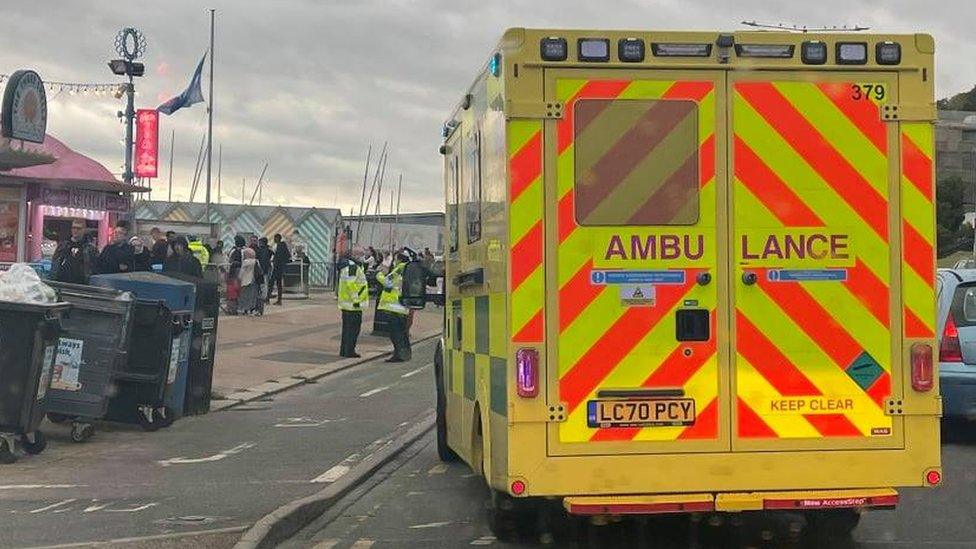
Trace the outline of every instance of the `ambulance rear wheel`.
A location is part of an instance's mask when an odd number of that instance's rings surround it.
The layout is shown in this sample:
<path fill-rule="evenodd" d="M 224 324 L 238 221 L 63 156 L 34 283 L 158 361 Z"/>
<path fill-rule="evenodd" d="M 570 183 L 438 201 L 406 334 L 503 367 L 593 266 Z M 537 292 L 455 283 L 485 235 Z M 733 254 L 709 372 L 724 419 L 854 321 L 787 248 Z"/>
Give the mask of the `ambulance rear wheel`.
<path fill-rule="evenodd" d="M 439 459 L 443 462 L 455 462 L 459 460 L 459 456 L 448 446 L 447 439 L 446 396 L 443 379 L 444 379 L 443 372 L 444 368 L 443 363 L 443 351 L 439 342 L 438 344 L 434 359 L 434 369 L 436 393 L 436 419 L 435 417 L 437 451 Z"/>
<path fill-rule="evenodd" d="M 537 541 L 539 529 L 539 510 L 536 500 L 515 498 L 497 490 L 490 489 L 491 495 L 487 505 L 487 520 L 490 531 L 499 541 L 506 542 L 518 540 Z"/>
<path fill-rule="evenodd" d="M 855 509 L 836 509 L 817 512 L 810 517 L 810 524 L 813 536 L 821 544 L 849 539 L 852 533 L 859 523 L 862 514 Z"/>

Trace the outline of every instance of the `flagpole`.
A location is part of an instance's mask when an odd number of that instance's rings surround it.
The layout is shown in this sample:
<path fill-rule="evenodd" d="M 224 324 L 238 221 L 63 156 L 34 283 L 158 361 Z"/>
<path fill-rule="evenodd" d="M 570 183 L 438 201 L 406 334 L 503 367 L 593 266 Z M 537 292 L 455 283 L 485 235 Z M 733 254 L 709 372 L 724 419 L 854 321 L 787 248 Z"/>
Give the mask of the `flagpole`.
<path fill-rule="evenodd" d="M 221 182 L 222 160 L 222 144 L 219 144 L 218 149 L 218 160 L 217 183 L 217 203 L 220 204 L 221 202 Z"/>
<path fill-rule="evenodd" d="M 168 202 L 172 202 L 173 169 L 174 155 L 175 133 L 175 129 L 171 130 L 171 135 L 169 171 L 168 199 Z"/>
<path fill-rule="evenodd" d="M 210 9 L 210 58 L 209 93 L 208 115 L 207 152 L 206 193 L 206 215 L 207 223 L 210 223 L 211 183 L 212 153 L 212 129 L 214 104 L 213 85 L 214 61 L 214 38 L 215 16 L 215 9 Z"/>

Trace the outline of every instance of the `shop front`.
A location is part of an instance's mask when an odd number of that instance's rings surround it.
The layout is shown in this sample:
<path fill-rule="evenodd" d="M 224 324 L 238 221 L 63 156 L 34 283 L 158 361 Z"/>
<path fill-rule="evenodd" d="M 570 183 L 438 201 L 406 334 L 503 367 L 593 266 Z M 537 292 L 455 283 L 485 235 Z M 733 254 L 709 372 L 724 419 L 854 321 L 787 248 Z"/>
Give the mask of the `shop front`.
<path fill-rule="evenodd" d="M 71 188 L 56 188 L 40 183 L 32 183 L 27 186 L 29 230 L 28 252 L 26 261 L 40 261 L 51 258 L 58 243 L 70 238 L 70 227 L 74 219 L 85 219 L 87 238 L 100 249 L 109 243 L 110 230 L 119 216 L 123 216 L 129 211 L 131 204 L 129 197 L 118 192 Z"/>
<path fill-rule="evenodd" d="M 46 135 L 40 150 L 55 160 L 46 164 L 0 171 L 0 263 L 19 261 L 42 262 L 51 258 L 58 243 L 70 238 L 70 227 L 73 219 L 85 219 L 89 240 L 101 249 L 110 241 L 110 229 L 118 219 L 127 215 L 131 207 L 131 194 L 147 190 L 140 186 L 126 185 L 117 179 L 100 163 L 69 148 L 51 135 Z"/>

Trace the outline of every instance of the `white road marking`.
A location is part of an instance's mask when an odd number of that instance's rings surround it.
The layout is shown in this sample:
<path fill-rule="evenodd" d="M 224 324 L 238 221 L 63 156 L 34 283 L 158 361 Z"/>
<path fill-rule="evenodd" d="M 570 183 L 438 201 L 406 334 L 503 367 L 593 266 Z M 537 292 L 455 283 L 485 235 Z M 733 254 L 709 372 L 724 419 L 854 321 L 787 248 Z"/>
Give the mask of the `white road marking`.
<path fill-rule="evenodd" d="M 438 464 L 433 467 L 428 471 L 428 475 L 442 474 L 446 472 L 448 468 L 446 464 Z"/>
<path fill-rule="evenodd" d="M 222 460 L 228 457 L 239 453 L 249 448 L 256 446 L 255 442 L 246 442 L 239 445 L 211 456 L 200 458 L 196 458 L 176 457 L 158 461 L 156 462 L 165 467 L 176 464 L 189 464 L 215 462 Z"/>
<path fill-rule="evenodd" d="M 372 396 L 388 389 L 392 386 L 388 385 L 384 386 L 378 388 L 367 391 L 359 395 L 361 399 Z"/>
<path fill-rule="evenodd" d="M 410 529 L 420 529 L 437 528 L 446 526 L 452 523 L 446 521 L 444 522 L 436 522 L 409 526 Z"/>
<path fill-rule="evenodd" d="M 421 367 L 401 375 L 401 378 L 408 378 L 421 372 L 426 369 L 432 365 L 432 363 L 429 363 Z"/>
<path fill-rule="evenodd" d="M 274 427 L 283 428 L 297 428 L 318 427 L 329 423 L 338 422 L 343 422 L 347 420 L 347 418 L 325 419 L 317 421 L 310 418 L 303 417 L 301 418 L 287 418 L 278 423 L 274 424 Z"/>
<path fill-rule="evenodd" d="M 39 513 L 53 509 L 72 502 L 76 501 L 76 498 L 66 499 L 61 501 L 41 508 L 35 509 L 30 511 L 31 514 Z"/>
<path fill-rule="evenodd" d="M 352 545 L 350 549 L 368 549 L 374 545 L 375 541 L 363 538 L 358 540 Z"/>
<path fill-rule="evenodd" d="M 493 544 L 497 539 L 493 536 L 484 536 L 472 541 L 469 545 L 476 545 L 480 546 Z"/>
<path fill-rule="evenodd" d="M 191 532 L 185 532 L 162 534 L 140 537 L 118 538 L 95 542 L 90 541 L 34 547 L 33 549 L 58 549 L 89 548 L 95 545 L 107 545 L 139 543 L 143 544 L 147 541 L 162 540 L 169 540 L 219 534 L 244 532 L 249 529 L 249 526 L 236 526 L 234 527 L 206 530 L 199 530 Z"/>
<path fill-rule="evenodd" d="M 63 489 L 72 488 L 87 487 L 87 485 L 71 484 L 22 484 L 20 485 L 0 485 L 0 490 L 41 489 Z"/>
<path fill-rule="evenodd" d="M 137 512 L 159 505 L 155 502 L 144 504 L 136 507 L 128 509 L 106 509 L 105 512 L 123 512 L 128 513 L 133 512 Z"/>
<path fill-rule="evenodd" d="M 347 473 L 352 468 L 348 465 L 339 464 L 329 469 L 320 475 L 311 480 L 312 483 L 333 483 Z"/>
<path fill-rule="evenodd" d="M 331 539 L 329 540 L 325 540 L 315 545 L 314 545 L 312 549 L 331 549 L 339 544 L 339 540 Z"/>
<path fill-rule="evenodd" d="M 84 513 L 88 513 L 98 511 L 107 507 L 111 503 L 104 503 L 98 504 L 96 500 L 92 500 L 94 504 L 89 506 L 83 510 Z"/>

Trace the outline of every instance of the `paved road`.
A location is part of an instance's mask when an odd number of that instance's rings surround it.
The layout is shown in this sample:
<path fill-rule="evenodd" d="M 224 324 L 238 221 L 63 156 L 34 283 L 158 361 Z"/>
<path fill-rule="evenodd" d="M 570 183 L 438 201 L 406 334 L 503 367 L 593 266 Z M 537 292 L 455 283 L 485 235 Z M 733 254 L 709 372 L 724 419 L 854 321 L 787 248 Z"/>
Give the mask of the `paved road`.
<path fill-rule="evenodd" d="M 341 504 L 287 542 L 286 547 L 315 547 L 319 549 L 456 548 L 478 546 L 511 547 L 541 546 L 538 539 L 509 544 L 493 539 L 485 522 L 483 481 L 462 464 L 441 465 L 436 456 L 432 436 L 427 436 L 378 475 L 375 484 L 347 497 Z M 900 509 L 866 514 L 851 541 L 835 545 L 839 548 L 928 548 L 951 549 L 976 547 L 976 521 L 971 520 L 976 503 L 976 439 L 972 431 L 944 445 L 945 474 L 950 483 L 937 490 L 904 490 Z M 541 541 L 550 541 L 552 547 L 588 547 L 607 548 L 632 547 L 679 548 L 759 547 L 809 547 L 814 545 L 802 531 L 802 521 L 796 517 L 782 516 L 750 516 L 742 527 L 704 522 L 691 529 L 687 521 L 655 520 L 642 523 L 632 520 L 600 527 L 581 525 L 557 516 Z M 793 525 L 801 531 L 791 535 Z"/>
<path fill-rule="evenodd" d="M 216 530 L 212 536 L 182 540 L 178 546 L 229 547 L 244 528 L 282 504 L 321 490 L 345 470 L 428 413 L 434 400 L 431 367 L 434 341 L 415 345 L 413 361 L 401 364 L 367 363 L 274 396 L 268 400 L 179 421 L 170 428 L 152 434 L 124 426 L 102 427 L 90 443 L 71 444 L 66 427 L 44 424 L 50 440 L 48 449 L 40 456 L 27 456 L 14 465 L 0 466 L 0 547 L 29 547 Z M 174 540 L 158 539 L 130 544 L 139 547 L 173 547 Z"/>

